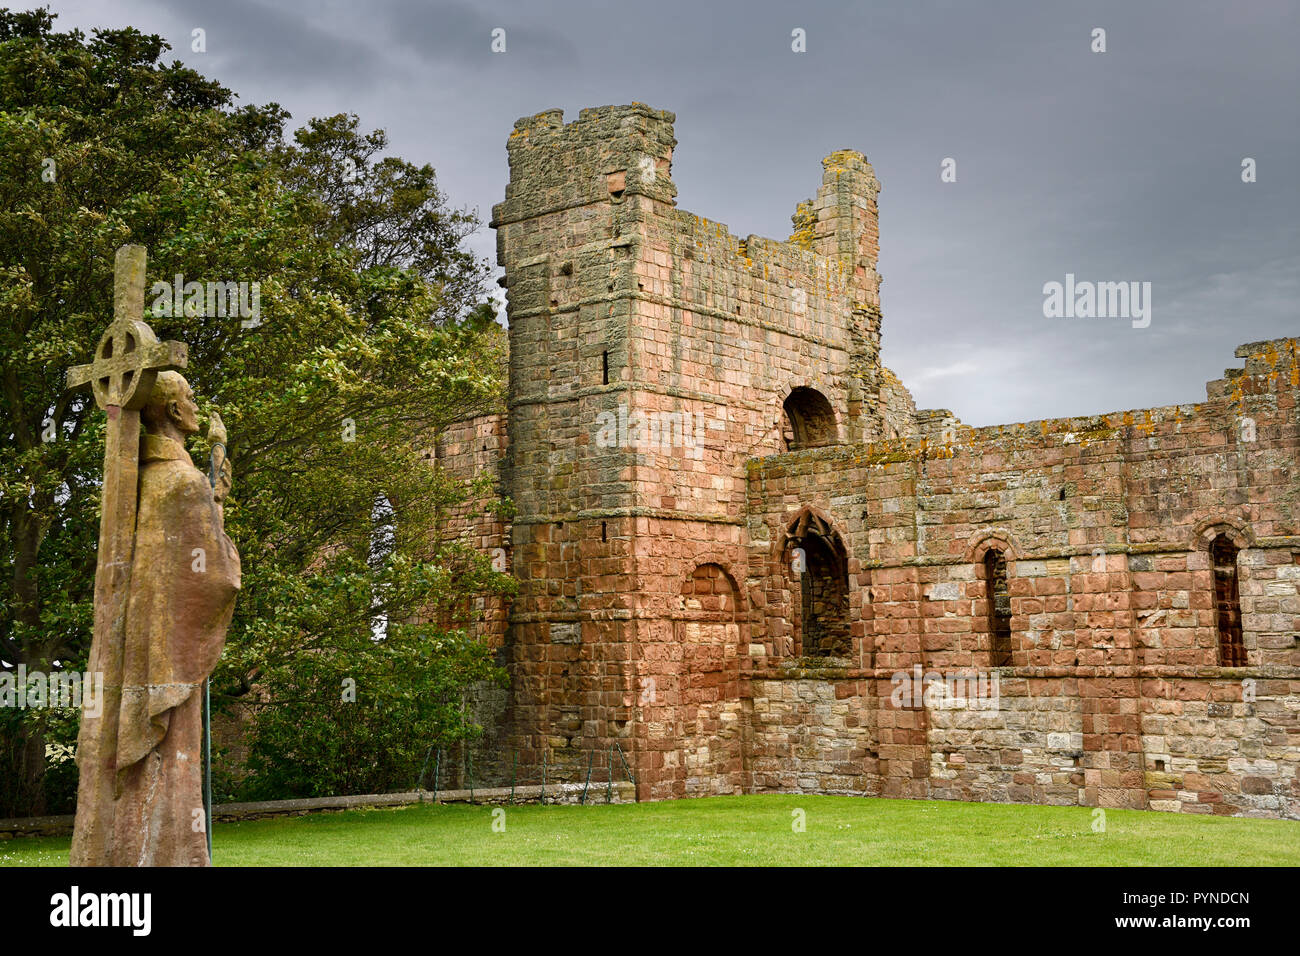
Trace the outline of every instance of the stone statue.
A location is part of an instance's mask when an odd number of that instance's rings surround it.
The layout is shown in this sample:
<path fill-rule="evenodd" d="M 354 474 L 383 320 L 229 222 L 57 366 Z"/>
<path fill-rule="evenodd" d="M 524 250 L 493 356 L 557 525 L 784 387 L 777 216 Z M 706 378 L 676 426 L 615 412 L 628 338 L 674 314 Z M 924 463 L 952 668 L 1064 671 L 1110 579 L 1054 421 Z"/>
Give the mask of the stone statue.
<path fill-rule="evenodd" d="M 95 364 L 70 371 L 69 384 L 91 383 L 109 418 L 96 597 L 95 633 L 89 669 L 104 674 L 104 705 L 98 718 L 83 712 L 77 755 L 80 777 L 71 861 L 73 865 L 174 866 L 209 865 L 203 795 L 202 734 L 203 685 L 220 658 L 240 581 L 239 555 L 224 530 L 223 504 L 232 479 L 228 460 L 222 463 L 215 486 L 191 461 L 183 442 L 198 430 L 197 409 L 189 383 L 173 369 L 186 363 L 183 345 L 158 342 L 144 322 L 130 317 L 142 307 L 144 249 L 124 246 L 118 256 L 117 318 L 101 340 Z M 224 427 L 214 414 L 210 437 L 224 449 Z"/>

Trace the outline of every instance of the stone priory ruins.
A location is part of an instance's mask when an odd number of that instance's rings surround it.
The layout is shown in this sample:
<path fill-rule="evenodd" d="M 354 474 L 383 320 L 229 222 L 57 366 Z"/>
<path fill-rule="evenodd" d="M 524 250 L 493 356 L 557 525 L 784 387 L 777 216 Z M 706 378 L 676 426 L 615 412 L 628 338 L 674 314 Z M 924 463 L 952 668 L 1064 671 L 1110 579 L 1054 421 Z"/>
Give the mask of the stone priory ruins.
<path fill-rule="evenodd" d="M 790 238 L 743 237 L 676 206 L 674 114 L 637 104 L 586 109 L 568 123 L 558 109 L 519 119 L 508 137 L 509 181 L 492 217 L 508 300 L 511 379 L 504 409 L 460 423 L 434 449 L 439 465 L 465 475 L 492 473 L 518 510 L 511 521 L 466 516 L 463 533 L 520 579 L 518 597 L 485 607 L 480 628 L 512 675 L 509 691 L 483 690 L 477 708 L 487 734 L 470 760 L 477 783 L 509 782 L 513 753 L 529 779 L 584 781 L 593 755 L 599 777 L 614 750 L 625 754 L 640 800 L 774 790 L 1140 809 L 1300 819 L 1300 357 L 1294 336 L 1240 346 L 1237 366 L 1180 405 L 1132 410 L 1089 409 L 1084 416 L 972 428 L 947 409 L 917 409 L 905 385 L 880 361 L 879 182 L 864 154 L 844 148 L 824 157 L 815 196 L 793 205 Z M 1123 322 L 1134 347 L 1159 348 L 1148 332 Z M 994 371 L 975 387 L 998 388 Z"/>

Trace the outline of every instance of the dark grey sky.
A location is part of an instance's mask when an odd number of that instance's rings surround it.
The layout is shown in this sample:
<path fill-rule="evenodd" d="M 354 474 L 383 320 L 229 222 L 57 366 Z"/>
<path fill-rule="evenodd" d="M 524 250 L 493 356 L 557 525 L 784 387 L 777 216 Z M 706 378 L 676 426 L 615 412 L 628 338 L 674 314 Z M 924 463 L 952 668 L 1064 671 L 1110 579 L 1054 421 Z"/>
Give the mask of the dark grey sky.
<path fill-rule="evenodd" d="M 1131 2 L 711 2 L 672 0 L 621 6 L 603 2 L 308 2 L 103 0 L 52 3 L 61 28 L 132 25 L 168 38 L 175 56 L 238 92 L 245 102 L 280 102 L 301 122 L 311 116 L 355 111 L 367 128 L 385 127 L 397 155 L 434 165 L 453 204 L 478 208 L 485 223 L 507 180 L 505 140 L 516 117 L 559 106 L 571 120 L 582 107 L 639 101 L 677 113 L 674 172 L 680 206 L 745 234 L 786 238 L 795 203 L 816 193 L 823 155 L 839 147 L 866 152 L 884 187 L 880 198 L 885 360 L 914 392 L 919 407 L 946 407 L 976 425 L 1204 400 L 1204 381 L 1221 376 L 1237 344 L 1300 332 L 1300 4 L 1278 0 Z M 1152 322 L 1141 330 L 1125 319 L 1044 318 L 1042 286 L 1069 273 L 1081 280 L 1152 282 Z M 493 234 L 484 226 L 473 245 L 495 263 Z M 939 181 L 944 157 L 957 160 L 957 182 Z M 1240 180 L 1244 157 L 1256 159 L 1258 182 Z M 194 28 L 206 30 L 206 53 L 190 52 Z M 491 32 L 506 30 L 506 53 L 491 53 Z M 790 50 L 794 28 L 806 30 L 807 53 Z M 1095 27 L 1106 29 L 1106 53 L 1091 52 Z"/>

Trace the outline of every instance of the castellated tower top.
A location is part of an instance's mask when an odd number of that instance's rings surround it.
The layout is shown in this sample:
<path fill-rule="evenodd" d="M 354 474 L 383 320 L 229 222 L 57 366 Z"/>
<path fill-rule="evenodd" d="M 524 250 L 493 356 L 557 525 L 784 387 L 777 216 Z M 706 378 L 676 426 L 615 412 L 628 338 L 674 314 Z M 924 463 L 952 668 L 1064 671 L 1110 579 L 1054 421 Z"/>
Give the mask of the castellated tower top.
<path fill-rule="evenodd" d="M 675 206 L 677 191 L 671 177 L 675 114 L 639 103 L 582 109 L 577 120 L 565 124 L 563 110 L 550 109 L 517 120 L 507 143 L 510 173 L 504 201 L 494 206 L 491 227 L 497 228 L 569 209 L 601 203 L 620 203 L 630 197 L 642 196 Z M 795 231 L 788 241 L 790 245 L 840 263 L 852 283 L 854 308 L 879 315 L 879 275 L 876 268 L 879 249 L 877 197 L 881 187 L 864 153 L 842 148 L 824 157 L 822 184 L 815 198 L 799 204 L 794 217 Z"/>
<path fill-rule="evenodd" d="M 568 208 L 641 195 L 673 204 L 677 192 L 671 178 L 675 114 L 638 103 L 582 109 L 577 120 L 564 125 L 562 109 L 547 110 L 517 121 L 507 143 L 510 171 L 505 201 L 493 207 L 492 228 Z"/>
<path fill-rule="evenodd" d="M 735 423 L 734 451 L 751 455 L 811 441 L 784 425 L 786 399 L 817 391 L 826 427 L 819 440 L 866 440 L 910 433 L 914 412 L 902 386 L 887 389 L 879 368 L 878 181 L 864 154 L 838 149 L 824 158 L 821 184 L 813 198 L 798 205 L 789 239 L 734 236 L 724 224 L 678 208 L 672 174 L 675 114 L 637 103 L 585 109 L 567 125 L 560 109 L 545 110 L 517 121 L 507 143 L 510 173 L 504 200 L 492 209 L 511 331 L 514 402 L 555 403 L 562 395 L 604 396 L 604 390 L 634 389 L 661 396 L 668 414 L 685 398 L 724 405 L 733 417 L 739 400 L 755 420 Z M 690 408 L 690 414 L 723 414 L 715 409 Z M 510 427 L 524 428 L 516 414 Z"/>

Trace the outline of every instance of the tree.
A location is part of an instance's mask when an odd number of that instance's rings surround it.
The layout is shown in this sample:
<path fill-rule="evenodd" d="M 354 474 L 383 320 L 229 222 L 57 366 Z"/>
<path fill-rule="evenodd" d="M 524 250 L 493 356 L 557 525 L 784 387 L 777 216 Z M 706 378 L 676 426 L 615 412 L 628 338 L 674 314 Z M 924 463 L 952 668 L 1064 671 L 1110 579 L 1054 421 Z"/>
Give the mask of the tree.
<path fill-rule="evenodd" d="M 222 667 L 214 681 L 214 707 L 260 683 L 263 700 L 301 682 L 287 662 L 347 650 L 358 669 L 405 654 L 421 662 L 421 679 L 476 680 L 499 677 L 483 647 L 466 644 L 455 620 L 419 625 L 422 609 L 475 593 L 509 593 L 511 582 L 468 549 L 438 538 L 446 514 L 492 489 L 455 480 L 430 465 L 423 452 L 449 423 L 501 405 L 504 344 L 498 326 L 483 321 L 486 266 L 462 248 L 475 217 L 448 207 L 431 168 L 383 156 L 383 133 L 361 134 L 356 116 L 315 120 L 286 140 L 287 114 L 277 105 L 235 107 L 231 92 L 178 63 L 164 64 L 165 42 L 132 29 L 58 33 L 48 12 L 0 12 L 0 263 L 0 557 L 0 660 L 35 670 L 84 667 L 90 639 L 103 423 L 89 396 L 64 391 L 63 371 L 85 360 L 111 316 L 111 266 L 115 247 L 130 240 L 150 249 L 146 314 L 159 336 L 187 341 L 195 394 L 222 410 L 236 477 L 226 522 L 243 558 L 244 582 Z M 67 740 L 68 722 L 29 710 L 0 721 L 0 816 L 46 812 L 47 744 Z M 382 562 L 369 561 L 373 503 L 381 494 L 396 506 L 394 543 Z M 370 639 L 376 594 L 392 626 L 388 645 Z M 200 441 L 190 451 L 200 465 L 208 452 Z"/>

